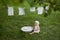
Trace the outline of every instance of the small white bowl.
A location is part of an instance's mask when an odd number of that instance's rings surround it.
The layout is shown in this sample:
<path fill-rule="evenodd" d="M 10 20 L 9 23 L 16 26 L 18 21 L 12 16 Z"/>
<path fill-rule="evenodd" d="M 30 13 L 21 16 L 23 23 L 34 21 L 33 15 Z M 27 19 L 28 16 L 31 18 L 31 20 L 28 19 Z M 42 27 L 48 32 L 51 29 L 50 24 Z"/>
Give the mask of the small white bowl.
<path fill-rule="evenodd" d="M 33 27 L 29 26 L 25 26 L 20 29 L 24 32 L 31 32 L 33 29 Z"/>

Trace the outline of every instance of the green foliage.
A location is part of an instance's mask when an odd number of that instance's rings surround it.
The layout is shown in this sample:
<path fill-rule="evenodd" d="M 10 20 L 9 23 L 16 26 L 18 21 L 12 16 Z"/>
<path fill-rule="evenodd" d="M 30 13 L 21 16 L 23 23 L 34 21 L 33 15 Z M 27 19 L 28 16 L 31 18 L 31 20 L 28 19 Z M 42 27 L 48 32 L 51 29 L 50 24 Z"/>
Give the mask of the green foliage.
<path fill-rule="evenodd" d="M 50 9 L 55 10 L 60 10 L 60 0 L 45 0 L 44 5 L 50 5 Z"/>
<path fill-rule="evenodd" d="M 1 1 L 3 6 L 6 8 L 7 8 L 8 0 L 7 1 L 5 0 L 0 0 Z"/>
<path fill-rule="evenodd" d="M 12 0 L 13 5 L 19 5 L 19 0 Z"/>
<path fill-rule="evenodd" d="M 23 3 L 24 0 L 19 0 L 20 3 Z"/>
<path fill-rule="evenodd" d="M 30 6 L 34 6 L 34 0 L 27 0 L 27 2 L 28 2 Z"/>
<path fill-rule="evenodd" d="M 29 5 L 28 1 L 24 1 L 24 3 L 23 4 L 26 9 L 30 9 L 30 3 Z"/>
<path fill-rule="evenodd" d="M 57 3 L 55 4 L 60 6 L 60 0 L 57 0 L 56 2 Z"/>

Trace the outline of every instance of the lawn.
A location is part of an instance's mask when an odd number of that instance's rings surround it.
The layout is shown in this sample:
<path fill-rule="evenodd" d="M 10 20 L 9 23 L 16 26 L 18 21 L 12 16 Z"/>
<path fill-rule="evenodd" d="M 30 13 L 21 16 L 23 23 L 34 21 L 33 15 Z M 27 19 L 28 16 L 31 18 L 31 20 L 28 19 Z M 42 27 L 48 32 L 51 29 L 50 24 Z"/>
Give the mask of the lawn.
<path fill-rule="evenodd" d="M 13 16 L 8 16 L 7 10 L 8 9 L 3 7 L 5 6 L 0 6 L 0 40 L 60 40 L 60 12 L 52 12 L 49 16 L 45 17 L 44 18 L 44 14 L 40 15 L 37 14 L 37 12 L 32 13 L 28 11 L 30 10 L 27 10 L 25 15 L 21 16 L 18 15 L 18 9 L 17 8 L 19 7 L 14 6 L 15 10 L 14 13 L 15 11 L 15 15 Z M 40 22 L 41 32 L 38 34 L 31 35 L 28 33 L 22 32 L 20 29 L 21 27 L 26 26 L 34 26 L 34 21 L 37 20 Z"/>

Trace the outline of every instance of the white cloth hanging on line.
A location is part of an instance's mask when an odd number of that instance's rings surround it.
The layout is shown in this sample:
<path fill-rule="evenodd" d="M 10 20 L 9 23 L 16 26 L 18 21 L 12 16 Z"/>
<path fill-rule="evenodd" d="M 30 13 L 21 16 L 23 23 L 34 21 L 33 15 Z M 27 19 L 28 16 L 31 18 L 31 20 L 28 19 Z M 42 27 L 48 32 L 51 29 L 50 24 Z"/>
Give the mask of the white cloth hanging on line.
<path fill-rule="evenodd" d="M 37 10 L 38 10 L 38 14 L 43 14 L 44 10 L 44 8 L 42 7 L 38 7 Z"/>
<path fill-rule="evenodd" d="M 19 6 L 18 10 L 19 8 L 19 15 L 25 15 L 25 8 L 20 8 Z"/>
<path fill-rule="evenodd" d="M 50 6 L 47 6 L 45 7 L 46 13 L 48 13 L 49 7 Z"/>
<path fill-rule="evenodd" d="M 31 7 L 30 10 L 30 12 L 35 12 L 35 7 Z"/>
<path fill-rule="evenodd" d="M 14 12 L 13 7 L 8 7 L 8 16 L 13 16 L 14 14 Z"/>

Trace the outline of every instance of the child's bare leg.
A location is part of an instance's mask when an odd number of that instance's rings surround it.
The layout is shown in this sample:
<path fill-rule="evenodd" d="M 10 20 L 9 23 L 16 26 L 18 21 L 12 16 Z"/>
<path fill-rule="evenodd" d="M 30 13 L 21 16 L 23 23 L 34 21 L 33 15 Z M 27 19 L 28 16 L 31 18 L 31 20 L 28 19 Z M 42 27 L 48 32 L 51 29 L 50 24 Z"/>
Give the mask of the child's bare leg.
<path fill-rule="evenodd" d="M 29 34 L 34 34 L 36 32 L 33 32 Z"/>

